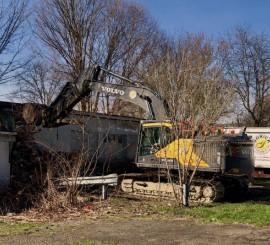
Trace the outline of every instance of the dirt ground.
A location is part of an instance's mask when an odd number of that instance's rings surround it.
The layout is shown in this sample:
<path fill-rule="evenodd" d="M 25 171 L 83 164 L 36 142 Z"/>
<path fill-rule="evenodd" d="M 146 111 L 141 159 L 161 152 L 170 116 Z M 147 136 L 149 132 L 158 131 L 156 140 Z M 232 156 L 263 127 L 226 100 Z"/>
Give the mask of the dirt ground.
<path fill-rule="evenodd" d="M 200 244 L 270 244 L 270 228 L 256 228 L 245 225 L 231 225 L 209 224 L 202 224 L 191 221 L 180 219 L 174 219 L 170 220 L 162 219 L 131 219 L 133 220 L 115 221 L 108 221 L 100 220 L 93 222 L 76 221 L 72 224 L 62 224 L 62 231 L 53 234 L 53 229 L 51 230 L 52 234 L 30 234 L 2 237 L 0 237 L 0 244 L 71 244 L 75 241 L 98 241 L 113 244 Z"/>
<path fill-rule="evenodd" d="M 174 215 L 163 215 L 155 213 L 144 213 L 139 206 L 145 205 L 144 201 L 138 201 L 128 202 L 122 205 L 121 199 L 118 204 L 113 204 L 116 206 L 110 206 L 110 202 L 107 203 L 106 208 L 90 207 L 89 210 L 82 215 L 76 212 L 72 214 L 73 218 L 67 217 L 63 217 L 60 221 L 52 222 L 45 221 L 48 225 L 26 234 L 4 236 L 0 236 L 0 244 L 75 244 L 80 244 L 79 241 L 94 241 L 108 244 L 208 244 L 270 244 L 270 227 L 257 228 L 249 225 L 243 225 L 235 224 L 229 225 L 209 223 L 204 223 Z M 250 190 L 248 198 L 252 200 L 254 192 L 257 192 L 256 198 L 270 198 L 270 193 L 266 193 L 259 189 L 254 188 Z M 130 207 L 130 211 L 126 205 L 136 205 L 136 207 Z"/>

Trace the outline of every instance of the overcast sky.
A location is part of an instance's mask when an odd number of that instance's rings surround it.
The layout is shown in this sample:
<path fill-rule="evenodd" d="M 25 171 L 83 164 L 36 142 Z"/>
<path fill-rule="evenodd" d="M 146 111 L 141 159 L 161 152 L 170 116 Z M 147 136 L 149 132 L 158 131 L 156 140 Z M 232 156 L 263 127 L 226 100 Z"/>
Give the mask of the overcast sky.
<path fill-rule="evenodd" d="M 193 33 L 204 32 L 209 35 L 217 37 L 231 27 L 239 24 L 242 25 L 251 25 L 255 31 L 264 31 L 270 35 L 270 0 L 129 0 L 132 2 L 139 2 L 146 7 L 152 16 L 157 20 L 161 27 L 171 33 L 178 33 L 182 31 L 188 31 Z"/>

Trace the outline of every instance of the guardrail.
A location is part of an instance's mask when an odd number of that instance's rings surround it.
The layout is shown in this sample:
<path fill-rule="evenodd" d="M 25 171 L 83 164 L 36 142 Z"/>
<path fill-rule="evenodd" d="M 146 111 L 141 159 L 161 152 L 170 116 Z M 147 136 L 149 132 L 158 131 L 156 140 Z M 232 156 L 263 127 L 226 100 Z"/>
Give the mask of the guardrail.
<path fill-rule="evenodd" d="M 62 180 L 60 180 L 60 185 L 64 186 L 75 185 L 102 185 L 102 197 L 104 200 L 107 199 L 108 195 L 108 185 L 115 186 L 117 185 L 118 181 L 118 175 L 116 174 L 109 174 L 111 175 L 99 176 L 90 176 L 73 178 L 69 178 Z"/>

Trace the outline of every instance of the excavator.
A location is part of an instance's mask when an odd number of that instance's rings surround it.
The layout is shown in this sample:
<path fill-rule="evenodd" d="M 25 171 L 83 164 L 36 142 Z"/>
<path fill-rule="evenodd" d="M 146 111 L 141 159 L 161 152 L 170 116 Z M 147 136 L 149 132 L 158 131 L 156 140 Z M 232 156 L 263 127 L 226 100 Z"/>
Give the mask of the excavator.
<path fill-rule="evenodd" d="M 93 92 L 100 93 L 130 102 L 140 107 L 147 113 L 146 120 L 141 120 L 135 164 L 139 170 L 135 173 L 127 173 L 121 182 L 121 188 L 125 192 L 137 195 L 171 198 L 183 195 L 181 190 L 183 178 L 188 187 L 188 196 L 191 201 L 209 203 L 222 200 L 227 197 L 240 199 L 244 196 L 248 188 L 247 175 L 253 173 L 252 142 L 245 135 L 225 137 L 221 128 L 210 130 L 212 135 L 195 136 L 196 132 L 191 123 L 174 123 L 170 120 L 166 102 L 142 83 L 131 80 L 99 66 L 83 71 L 73 82 L 68 82 L 50 106 L 44 110 L 42 118 L 44 127 L 54 127 L 60 125 L 75 105 L 84 98 Z M 111 84 L 103 81 L 107 75 L 113 78 Z M 115 79 L 120 79 L 123 84 L 115 83 Z M 186 176 L 180 179 L 179 176 Z"/>

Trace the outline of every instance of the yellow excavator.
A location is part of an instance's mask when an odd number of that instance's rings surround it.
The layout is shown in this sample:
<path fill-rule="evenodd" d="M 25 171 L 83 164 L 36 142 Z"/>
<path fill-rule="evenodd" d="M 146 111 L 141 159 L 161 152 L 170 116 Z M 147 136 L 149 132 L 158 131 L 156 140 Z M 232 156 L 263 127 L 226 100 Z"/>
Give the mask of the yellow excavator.
<path fill-rule="evenodd" d="M 181 196 L 181 174 L 192 175 L 188 184 L 188 193 L 190 200 L 198 202 L 211 202 L 221 200 L 225 197 L 241 199 L 247 191 L 248 187 L 247 175 L 253 173 L 253 146 L 251 140 L 244 135 L 226 137 L 223 133 L 222 128 L 211 130 L 211 134 L 196 136 L 196 130 L 189 124 L 171 122 L 168 116 L 166 103 L 147 87 L 141 83 L 135 82 L 120 75 L 96 65 L 91 69 L 85 70 L 72 82 L 68 82 L 54 101 L 43 113 L 43 127 L 51 127 L 60 125 L 65 117 L 79 101 L 94 92 L 99 92 L 136 104 L 147 112 L 147 120 L 142 120 L 138 138 L 137 154 L 135 161 L 137 168 L 136 173 L 127 173 L 121 183 L 122 190 L 129 193 L 140 195 L 170 197 Z M 106 83 L 103 79 L 111 75 L 114 79 L 120 79 L 123 84 Z"/>

